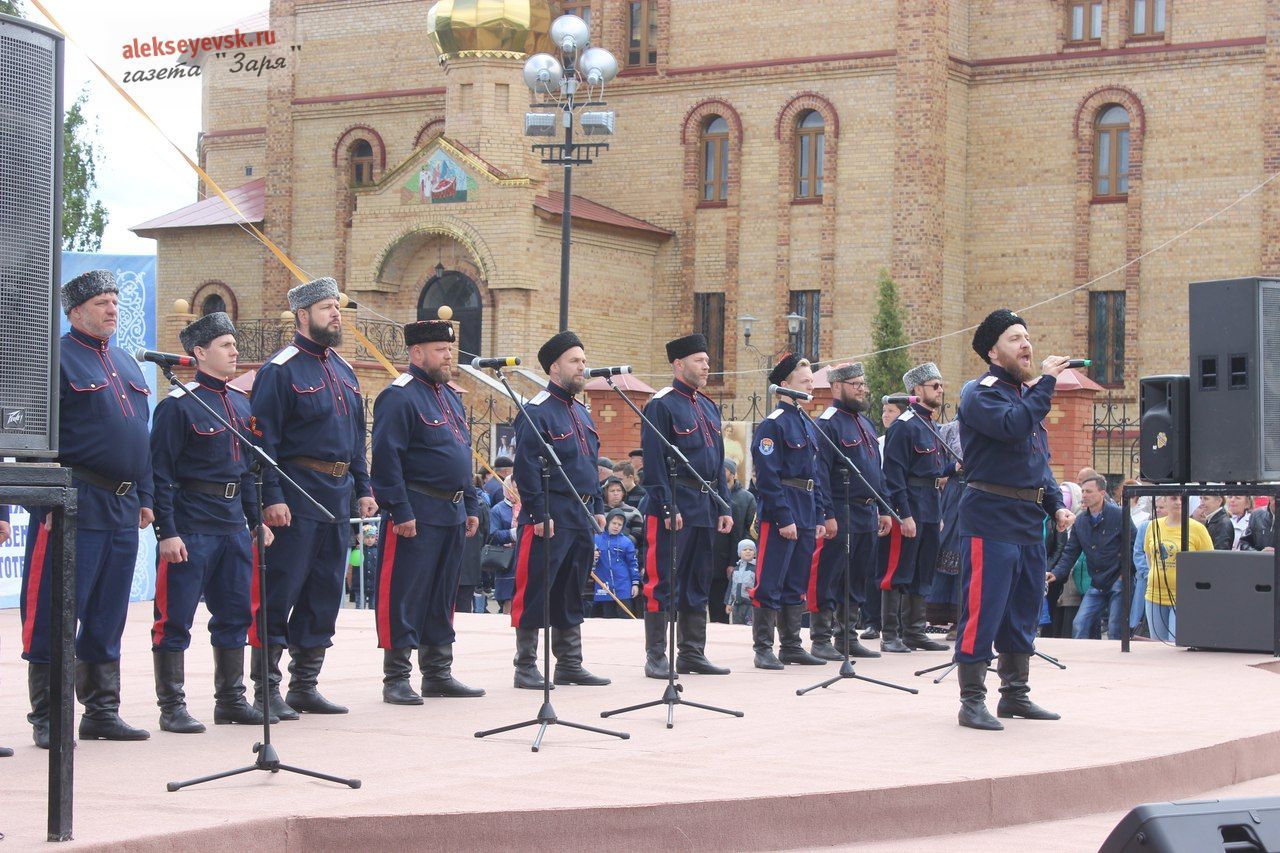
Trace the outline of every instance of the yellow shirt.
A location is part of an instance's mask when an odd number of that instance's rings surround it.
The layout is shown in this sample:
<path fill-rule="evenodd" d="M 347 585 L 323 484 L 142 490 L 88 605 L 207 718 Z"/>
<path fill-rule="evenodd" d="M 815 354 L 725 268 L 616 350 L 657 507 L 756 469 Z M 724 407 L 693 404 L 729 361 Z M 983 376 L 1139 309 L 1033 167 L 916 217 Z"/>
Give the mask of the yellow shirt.
<path fill-rule="evenodd" d="M 1157 605 L 1174 605 L 1176 596 L 1176 564 L 1177 554 L 1181 549 L 1181 524 L 1169 524 L 1168 518 L 1161 518 L 1150 523 L 1144 536 L 1144 547 L 1150 568 L 1145 599 Z M 1213 550 L 1212 540 L 1204 525 L 1193 519 L 1189 519 L 1188 548 L 1193 551 Z"/>

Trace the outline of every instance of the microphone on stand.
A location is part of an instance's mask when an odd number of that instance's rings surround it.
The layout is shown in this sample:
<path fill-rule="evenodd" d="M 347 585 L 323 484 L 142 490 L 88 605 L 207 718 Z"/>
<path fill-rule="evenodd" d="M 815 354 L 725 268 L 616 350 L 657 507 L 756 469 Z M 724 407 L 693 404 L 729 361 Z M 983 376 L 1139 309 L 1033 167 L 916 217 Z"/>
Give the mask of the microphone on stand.
<path fill-rule="evenodd" d="M 488 358 L 476 357 L 471 360 L 471 366 L 476 369 L 498 369 L 506 367 L 512 367 L 521 365 L 521 359 L 518 357 L 496 357 Z"/>
<path fill-rule="evenodd" d="M 799 401 L 808 401 L 813 399 L 812 395 L 808 393 L 794 389 L 783 387 L 775 384 L 771 384 L 768 389 L 770 393 L 785 397 Z"/>
<path fill-rule="evenodd" d="M 628 365 L 594 368 L 586 370 L 586 375 L 591 378 L 607 377 L 632 373 L 632 367 Z"/>
<path fill-rule="evenodd" d="M 919 402 L 920 398 L 914 395 L 886 395 L 882 397 L 882 404 L 910 405 Z"/>
<path fill-rule="evenodd" d="M 142 348 L 136 348 L 131 355 L 139 362 L 149 362 L 165 367 L 172 367 L 176 366 L 189 367 L 195 367 L 195 358 L 188 356 L 147 350 Z"/>

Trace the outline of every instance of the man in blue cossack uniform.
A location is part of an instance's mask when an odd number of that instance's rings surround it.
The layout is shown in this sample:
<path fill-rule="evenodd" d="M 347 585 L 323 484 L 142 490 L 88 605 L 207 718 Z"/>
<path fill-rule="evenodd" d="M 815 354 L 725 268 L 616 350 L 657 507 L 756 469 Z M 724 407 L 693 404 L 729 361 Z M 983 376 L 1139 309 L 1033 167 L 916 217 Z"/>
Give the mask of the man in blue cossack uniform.
<path fill-rule="evenodd" d="M 484 695 L 485 690 L 471 688 L 452 677 L 454 601 L 460 577 L 465 538 L 476 535 L 482 504 L 474 483 L 470 431 L 461 400 L 451 385 L 455 329 L 448 321 L 434 320 L 406 324 L 404 331 L 410 367 L 377 396 L 372 434 L 372 486 L 383 511 L 377 572 L 376 622 L 379 647 L 383 649 L 383 699 L 390 704 L 421 705 L 424 696 L 471 697 Z M 411 655 L 416 647 L 422 677 L 421 694 L 410 687 Z"/>
<path fill-rule="evenodd" d="M 785 664 L 822 665 L 825 661 L 804 651 L 800 635 L 816 541 L 824 535 L 829 504 L 819 472 L 819 437 L 813 424 L 791 399 L 782 396 L 776 409 L 758 425 L 752 439 L 752 457 L 759 497 L 760 545 L 757 561 L 756 585 L 752 591 L 754 667 L 779 671 Z M 769 383 L 807 393 L 813 389 L 813 375 L 809 361 L 789 352 L 771 369 Z M 779 655 L 773 652 L 775 628 L 779 638 Z"/>
<path fill-rule="evenodd" d="M 961 699 L 960 726 L 997 731 L 1004 726 L 988 712 L 985 702 L 985 677 L 994 649 L 999 652 L 1000 700 L 997 707 L 998 717 L 1055 720 L 1060 716 L 1029 701 L 1029 664 L 1045 592 L 1046 554 L 1043 529 L 1047 515 L 1062 532 L 1075 521 L 1072 512 L 1063 507 L 1061 492 L 1049 468 L 1050 453 L 1044 420 L 1050 409 L 1057 378 L 1069 363 L 1065 357 L 1051 356 L 1043 361 L 1038 376 L 1032 366 L 1032 346 L 1025 321 L 1006 309 L 991 312 L 973 335 L 973 350 L 991 365 L 987 373 L 966 387 L 959 404 L 960 439 L 964 448 L 967 485 L 958 505 L 961 540 L 961 611 L 954 659 L 958 665 Z"/>
<path fill-rule="evenodd" d="M 926 633 L 926 599 L 938 558 L 941 526 L 940 490 L 944 479 L 956 472 L 956 464 L 948 461 L 931 420 L 944 401 L 944 385 L 938 368 L 931 362 L 918 365 L 902 376 L 905 390 L 918 398 L 887 430 L 883 452 L 886 499 L 903 520 L 901 525 L 893 524 L 879 563 L 882 619 L 881 651 L 899 653 L 915 650 L 946 651 L 950 646 L 930 639 Z"/>
<path fill-rule="evenodd" d="M 850 473 L 847 494 L 845 488 L 845 467 L 825 441 L 819 442 L 820 476 L 832 509 L 825 523 L 826 537 L 817 541 L 806 604 L 811 614 L 811 654 L 826 660 L 843 660 L 844 634 L 833 644 L 834 627 L 843 615 L 846 567 L 850 567 L 848 624 L 842 627 L 851 657 L 875 658 L 881 655 L 859 643 L 854 627 L 858 621 L 858 612 L 865 600 L 866 577 L 875 571 L 879 535 L 887 534 L 892 518 L 880 514 L 875 495 L 883 489 L 880 453 L 874 424 L 866 417 L 868 388 L 862 363 L 849 363 L 831 366 L 826 373 L 832 389 L 832 404 L 818 418 L 817 424 L 862 475 L 862 479 Z M 847 514 L 849 520 L 851 561 L 845 547 L 845 531 L 839 528 Z"/>
<path fill-rule="evenodd" d="M 732 530 L 733 516 L 723 514 L 711 494 L 677 461 L 674 482 L 669 478 L 666 447 L 652 429 L 642 426 L 642 450 L 651 463 L 646 488 L 645 621 L 646 675 L 652 678 L 668 678 L 666 651 L 667 634 L 665 609 L 670 588 L 671 565 L 670 536 L 675 535 L 676 558 L 678 653 L 676 664 L 679 673 L 728 674 L 730 669 L 712 664 L 705 655 L 708 598 L 712 580 L 715 534 Z M 728 491 L 723 475 L 724 449 L 719 408 L 699 390 L 706 386 L 710 374 L 709 346 L 703 334 L 692 334 L 666 343 L 666 353 L 674 373 L 673 384 L 658 391 L 643 409 L 646 417 L 667 440 L 682 452 L 697 472 L 728 503 Z M 673 522 L 665 519 L 668 508 L 672 509 Z"/>
<path fill-rule="evenodd" d="M 155 679 L 161 730 L 180 733 L 202 733 L 206 727 L 191 716 L 186 706 L 184 657 L 191 640 L 191 627 L 198 602 L 203 597 L 211 617 L 208 625 L 214 654 L 215 723 L 262 724 L 262 714 L 244 700 L 244 648 L 250 622 L 253 539 L 249 530 L 261 531 L 270 545 L 271 529 L 260 526 L 252 459 L 233 433 L 198 404 L 196 396 L 246 436 L 251 410 L 247 394 L 227 383 L 235 374 L 238 356 L 234 325 L 226 312 L 214 312 L 197 319 L 178 334 L 183 348 L 196 359 L 195 380 L 173 390 L 156 408 L 150 441 L 155 482 L 155 526 L 159 549 L 152 643 Z"/>
<path fill-rule="evenodd" d="M 331 644 L 345 580 L 353 489 L 360 517 L 368 518 L 378 511 L 370 489 L 365 456 L 365 417 L 363 401 L 355 371 L 336 351 L 342 341 L 342 320 L 337 282 L 327 277 L 296 286 L 287 293 L 297 329 L 292 343 L 271 356 L 256 375 L 252 392 L 252 423 L 264 451 L 335 519 L 330 522 L 270 469 L 263 474 L 264 523 L 272 527 L 276 538 L 267 552 L 268 602 L 258 602 L 254 581 L 254 620 L 249 632 L 254 651 L 251 676 L 255 683 L 255 706 L 262 708 L 269 695 L 270 712 L 282 720 L 298 720 L 298 712 L 328 714 L 347 713 L 347 708 L 328 701 L 316 688 L 326 651 Z M 268 685 L 260 684 L 262 640 L 258 635 L 258 609 L 265 604 L 270 651 Z M 291 681 L 283 701 L 279 695 L 281 651 L 288 644 Z"/>
<path fill-rule="evenodd" d="M 62 305 L 72 327 L 60 340 L 59 417 L 59 463 L 72 469 L 78 500 L 75 568 L 77 633 L 75 691 L 85 709 L 79 727 L 80 739 L 146 740 L 149 732 L 129 726 L 119 717 L 121 641 L 137 555 L 139 531 L 153 523 L 153 485 L 148 432 L 150 390 L 134 358 L 109 342 L 117 330 L 119 289 L 111 271 L 95 269 L 74 278 L 61 287 Z M 47 507 L 32 507 L 21 595 L 23 658 L 27 660 L 33 737 L 40 748 L 49 747 L 50 588 L 56 580 L 51 563 L 51 516 Z"/>
<path fill-rule="evenodd" d="M 598 686 L 610 684 L 610 679 L 593 675 L 583 667 L 581 627 L 583 619 L 582 592 L 594 558 L 593 532 L 588 514 L 603 528 L 604 510 L 596 464 L 599 454 L 599 438 L 588 410 L 575 398 L 586 385 L 586 356 L 582 341 L 570 330 L 554 335 L 538 351 L 538 361 L 550 379 L 545 389 L 524 404 L 537 436 L 524 416 L 516 418 L 516 450 L 514 476 L 521 500 L 511 620 L 517 635 L 514 682 L 516 688 L 543 689 L 544 679 L 537 666 L 539 628 L 544 627 L 543 595 L 549 595 L 553 651 L 556 661 L 553 684 Z M 544 494 L 541 473 L 543 446 L 539 435 L 551 445 L 573 485 L 571 491 L 557 471 L 550 471 L 549 493 Z M 544 549 L 549 550 L 550 576 L 544 568 Z"/>

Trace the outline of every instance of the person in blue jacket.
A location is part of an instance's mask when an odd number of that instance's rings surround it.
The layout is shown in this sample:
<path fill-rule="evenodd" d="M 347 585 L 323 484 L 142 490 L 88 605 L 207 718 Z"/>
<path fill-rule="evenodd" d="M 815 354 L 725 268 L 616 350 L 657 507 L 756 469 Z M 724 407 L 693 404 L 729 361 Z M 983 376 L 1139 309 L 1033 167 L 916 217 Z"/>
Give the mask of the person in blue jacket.
<path fill-rule="evenodd" d="M 262 724 L 262 714 L 244 701 L 244 648 L 251 616 L 252 530 L 263 532 L 267 546 L 273 539 L 270 529 L 259 525 L 257 490 L 249 456 L 234 433 L 203 409 L 197 397 L 246 436 L 251 409 L 246 393 L 228 384 L 237 368 L 236 330 L 226 312 L 203 315 L 178 333 L 183 348 L 196 359 L 195 380 L 175 389 L 156 407 L 150 439 L 155 483 L 155 528 L 159 543 L 152 648 L 161 730 L 180 733 L 202 733 L 206 727 L 191 716 L 186 706 L 184 657 L 191 640 L 191 627 L 198 602 L 203 597 L 211 616 L 209 626 L 215 661 L 215 723 Z"/>
<path fill-rule="evenodd" d="M 461 573 L 465 539 L 477 535 L 482 501 L 474 484 L 470 429 L 460 397 L 450 385 L 456 336 L 453 325 L 443 319 L 408 323 L 403 330 L 409 358 L 409 367 L 377 396 L 372 436 L 371 484 L 383 511 L 376 581 L 376 624 L 378 644 L 383 650 L 383 699 L 389 704 L 420 705 L 425 697 L 476 697 L 484 695 L 484 689 L 471 688 L 452 677 L 454 632 L 452 615 Z M 422 680 L 420 694 L 409 685 L 412 650 L 417 649 Z"/>
<path fill-rule="evenodd" d="M 353 491 L 360 518 L 370 518 L 377 510 L 367 475 L 364 401 L 354 369 L 335 351 L 342 343 L 342 319 L 337 282 L 327 276 L 292 288 L 287 295 L 297 329 L 292 343 L 273 354 L 256 374 L 251 399 L 252 424 L 262 449 L 335 519 L 330 521 L 268 468 L 263 474 L 264 523 L 272 527 L 276 538 L 266 552 L 268 595 L 265 608 L 270 650 L 268 684 L 260 684 L 262 639 L 258 634 L 257 604 L 249 636 L 254 649 L 251 676 L 255 684 L 255 705 L 270 702 L 270 713 L 282 720 L 298 720 L 298 713 L 342 714 L 348 709 L 327 700 L 317 689 L 319 674 L 334 633 L 346 575 Z M 285 698 L 279 696 L 281 651 L 288 644 L 291 681 Z"/>
<path fill-rule="evenodd" d="M 78 499 L 75 564 L 76 640 L 75 694 L 85 709 L 79 725 L 80 739 L 146 740 L 149 732 L 127 725 L 119 716 L 121 639 L 124 628 L 141 530 L 152 524 L 154 491 L 148 428 L 150 390 L 134 358 L 110 342 L 119 324 L 118 285 L 109 270 L 92 270 L 74 278 L 61 287 L 62 305 L 72 327 L 59 341 L 59 464 L 71 468 Z M 43 749 L 49 746 L 50 619 L 52 574 L 51 515 L 48 507 L 31 507 L 20 601 L 23 656 L 29 663 L 28 681 L 34 742 Z"/>
<path fill-rule="evenodd" d="M 624 531 L 626 516 L 622 511 L 615 509 L 606 514 L 606 531 L 595 535 L 596 561 L 596 575 L 609 590 L 597 586 L 594 596 L 593 615 L 608 618 L 622 618 L 624 614 L 608 591 L 625 603 L 639 594 L 639 575 L 635 543 Z"/>
<path fill-rule="evenodd" d="M 982 730 L 1001 730 L 1004 726 L 987 711 L 985 677 L 994 649 L 999 652 L 1000 700 L 997 707 L 998 717 L 1055 720 L 1060 716 L 1029 701 L 1029 664 L 1046 584 L 1046 553 L 1043 528 L 1047 515 L 1061 532 L 1073 524 L 1075 515 L 1063 506 L 1061 491 L 1049 468 L 1050 454 L 1045 424 L 1058 378 L 1069 359 L 1053 355 L 1043 360 L 1038 376 L 1032 365 L 1032 345 L 1025 321 L 1005 308 L 988 314 L 973 336 L 973 348 L 991 367 L 962 393 L 958 411 L 967 482 L 958 510 L 961 539 L 961 610 L 954 661 L 958 664 L 961 704 L 959 725 Z"/>
<path fill-rule="evenodd" d="M 766 670 L 782 670 L 785 664 L 822 665 L 827 662 L 804 650 L 800 635 L 816 541 L 826 535 L 825 523 L 830 505 L 820 476 L 819 437 L 809 417 L 790 399 L 780 395 L 779 406 L 758 425 L 752 438 L 752 456 L 758 493 L 760 526 L 756 584 L 752 593 L 754 666 Z M 769 374 L 769 383 L 807 393 L 814 387 L 810 362 L 790 352 L 782 357 Z M 774 629 L 779 633 L 779 655 L 773 653 Z"/>
<path fill-rule="evenodd" d="M 932 422 L 945 397 L 944 383 L 936 364 L 929 362 L 914 367 L 902 377 L 905 390 L 918 398 L 886 431 L 883 464 L 886 499 L 902 519 L 902 525 L 892 525 L 879 566 L 882 628 L 881 651 L 901 654 L 913 650 L 948 651 L 949 646 L 930 639 L 926 633 L 926 597 L 931 587 L 939 553 L 942 516 L 940 494 L 944 479 L 956 473 L 956 464 L 948 458 Z"/>
<path fill-rule="evenodd" d="M 594 554 L 593 527 L 603 528 L 604 506 L 597 469 L 599 438 L 589 411 L 576 397 L 586 385 L 586 353 L 581 339 L 570 330 L 551 337 L 538 351 L 539 363 L 550 378 L 545 390 L 531 398 L 523 407 L 529 417 L 517 417 L 514 475 L 521 501 L 516 562 L 516 586 L 511 612 L 512 625 L 516 628 L 515 688 L 543 690 L 544 680 L 536 665 L 539 631 L 544 626 L 543 595 L 549 596 L 552 649 L 557 661 L 553 678 L 554 684 L 602 686 L 611 682 L 584 669 L 581 628 L 583 617 L 583 592 Z M 541 476 L 545 439 L 568 475 L 572 490 L 558 471 L 551 470 L 545 494 Z"/>

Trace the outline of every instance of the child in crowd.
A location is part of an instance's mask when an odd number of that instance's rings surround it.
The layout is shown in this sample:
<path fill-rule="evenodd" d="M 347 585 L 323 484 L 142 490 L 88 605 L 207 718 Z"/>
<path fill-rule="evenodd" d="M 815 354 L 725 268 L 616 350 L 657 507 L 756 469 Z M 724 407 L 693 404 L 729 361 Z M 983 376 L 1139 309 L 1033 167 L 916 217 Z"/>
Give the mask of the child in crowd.
<path fill-rule="evenodd" d="M 756 583 L 756 544 L 750 539 L 743 539 L 738 543 L 737 550 L 739 559 L 735 567 L 731 569 L 729 586 L 726 595 L 725 605 L 731 624 L 751 625 L 752 604 L 750 598 L 750 594 Z"/>
<path fill-rule="evenodd" d="M 627 603 L 639 593 L 639 576 L 635 545 L 631 538 L 623 532 L 627 514 L 618 508 L 609 512 L 606 518 L 606 530 L 595 536 L 596 557 L 595 562 L 595 573 L 617 599 Z M 596 587 L 592 612 L 593 617 L 620 618 L 624 615 L 614 600 L 605 589 Z"/>

